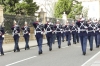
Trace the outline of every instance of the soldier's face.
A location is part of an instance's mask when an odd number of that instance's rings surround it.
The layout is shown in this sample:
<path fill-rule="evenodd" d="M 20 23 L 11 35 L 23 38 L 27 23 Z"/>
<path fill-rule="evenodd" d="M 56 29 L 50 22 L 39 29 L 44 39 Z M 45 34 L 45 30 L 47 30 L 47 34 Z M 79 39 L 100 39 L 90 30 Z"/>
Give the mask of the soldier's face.
<path fill-rule="evenodd" d="M 27 24 L 24 25 L 27 26 Z"/>
<path fill-rule="evenodd" d="M 13 24 L 16 25 L 16 23 Z"/>

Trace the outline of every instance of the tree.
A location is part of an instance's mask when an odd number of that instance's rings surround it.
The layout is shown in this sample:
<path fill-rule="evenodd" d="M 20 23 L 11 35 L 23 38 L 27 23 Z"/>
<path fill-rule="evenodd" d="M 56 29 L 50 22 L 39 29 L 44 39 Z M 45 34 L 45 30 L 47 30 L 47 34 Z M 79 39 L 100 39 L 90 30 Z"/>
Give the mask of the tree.
<path fill-rule="evenodd" d="M 4 13 L 9 14 L 15 14 L 15 9 L 14 11 L 16 3 L 19 3 L 19 0 L 3 0 L 4 9 Z"/>
<path fill-rule="evenodd" d="M 23 2 L 21 3 L 18 2 L 21 0 L 5 0 L 3 1 L 4 9 L 4 13 L 7 14 L 15 14 L 28 15 L 34 15 L 35 11 L 36 11 L 40 8 L 39 7 L 36 3 L 37 2 L 33 2 L 33 0 L 23 0 Z"/>
<path fill-rule="evenodd" d="M 34 15 L 35 11 L 37 11 L 39 9 L 39 5 L 38 7 L 35 1 L 34 3 L 33 0 L 23 0 L 27 3 L 25 4 L 28 4 L 26 8 L 27 14 L 28 15 Z"/>
<path fill-rule="evenodd" d="M 54 11 L 55 11 L 55 14 L 54 14 L 56 18 L 61 18 L 64 11 L 68 16 L 68 17 L 73 18 L 75 18 L 75 15 L 81 14 L 82 10 L 81 2 L 79 2 L 75 0 L 58 0 L 58 2 L 56 3 Z"/>

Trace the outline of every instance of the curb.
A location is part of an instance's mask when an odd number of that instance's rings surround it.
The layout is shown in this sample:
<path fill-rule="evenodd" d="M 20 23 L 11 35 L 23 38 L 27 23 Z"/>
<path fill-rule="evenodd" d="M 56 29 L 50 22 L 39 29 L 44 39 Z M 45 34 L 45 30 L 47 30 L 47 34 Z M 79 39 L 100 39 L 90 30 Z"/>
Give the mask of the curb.
<path fill-rule="evenodd" d="M 12 49 L 13 50 L 4 51 L 4 53 L 11 52 L 14 50 Z M 30 46 L 30 48 L 38 46 L 39 45 L 33 45 L 35 46 Z M 25 47 L 21 47 L 23 48 L 20 48 L 20 50 L 25 49 Z M 48 43 L 45 43 L 41 45 L 46 45 Z"/>

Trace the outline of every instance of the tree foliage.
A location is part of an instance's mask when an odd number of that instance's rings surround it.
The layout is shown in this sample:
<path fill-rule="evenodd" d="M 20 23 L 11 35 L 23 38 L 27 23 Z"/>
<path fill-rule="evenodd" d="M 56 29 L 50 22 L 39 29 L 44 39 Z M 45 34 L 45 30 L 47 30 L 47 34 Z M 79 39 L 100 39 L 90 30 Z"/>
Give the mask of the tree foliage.
<path fill-rule="evenodd" d="M 54 8 L 55 14 L 54 13 L 55 17 L 60 18 L 62 17 L 63 12 L 64 12 L 69 16 L 67 17 L 74 18 L 75 18 L 75 15 L 77 15 L 81 14 L 82 10 L 81 2 L 79 2 L 75 0 L 58 0 L 58 1 L 55 6 L 55 10 Z"/>
<path fill-rule="evenodd" d="M 37 2 L 33 2 L 33 0 L 23 0 L 23 2 L 21 3 L 18 2 L 21 0 L 4 0 L 2 1 L 1 1 L 4 6 L 4 13 L 7 14 L 15 14 L 28 15 L 34 15 L 35 11 L 36 11 L 40 8 L 39 7 L 36 3 Z"/>

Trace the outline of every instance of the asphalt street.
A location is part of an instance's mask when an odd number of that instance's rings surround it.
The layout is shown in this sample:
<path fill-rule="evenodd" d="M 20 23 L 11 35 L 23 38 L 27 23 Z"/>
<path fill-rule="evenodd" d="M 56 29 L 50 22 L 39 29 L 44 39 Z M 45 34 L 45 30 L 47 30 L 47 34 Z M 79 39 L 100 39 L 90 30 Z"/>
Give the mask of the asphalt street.
<path fill-rule="evenodd" d="M 89 59 L 93 56 L 98 52 L 99 52 L 100 48 L 95 48 L 95 44 L 94 43 L 94 47 L 93 51 L 90 51 L 89 48 L 89 44 L 87 47 L 87 53 L 84 57 L 84 55 L 82 55 L 82 52 L 81 47 L 79 43 L 77 44 L 72 44 L 71 46 L 67 46 L 67 42 L 65 41 L 66 42 L 62 42 L 62 48 L 60 49 L 59 50 L 58 45 L 57 43 L 53 44 L 53 50 L 51 51 L 49 51 L 49 49 L 47 45 L 43 45 L 43 53 L 42 55 L 38 55 L 38 47 L 33 47 L 29 50 L 24 50 L 24 49 L 19 52 L 12 52 L 14 51 L 6 53 L 4 56 L 0 56 L 0 66 L 81 66 L 83 64 Z"/>

